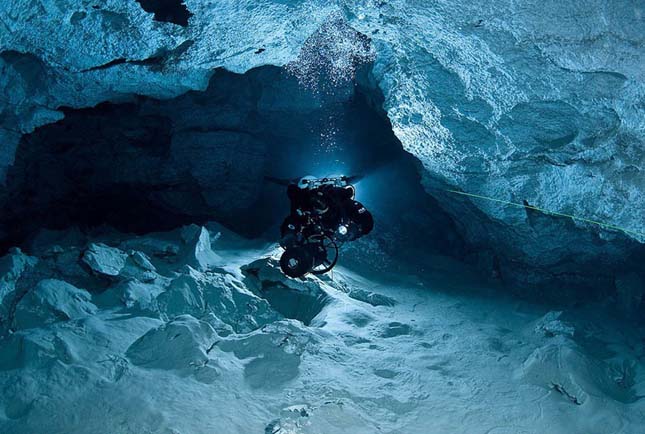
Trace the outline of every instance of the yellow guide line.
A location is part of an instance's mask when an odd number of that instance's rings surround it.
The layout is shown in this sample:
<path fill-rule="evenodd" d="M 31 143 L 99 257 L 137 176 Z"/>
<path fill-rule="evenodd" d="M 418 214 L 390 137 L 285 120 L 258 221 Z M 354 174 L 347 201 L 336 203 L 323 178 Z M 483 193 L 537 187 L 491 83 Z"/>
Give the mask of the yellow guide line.
<path fill-rule="evenodd" d="M 645 239 L 645 233 L 642 233 L 611 224 L 592 220 L 567 214 L 552 211 L 533 206 L 503 200 L 480 195 L 454 190 L 446 189 L 445 191 L 456 194 L 490 201 L 522 208 L 529 209 L 541 212 L 545 214 L 562 217 L 567 217 L 571 219 L 599 226 L 604 228 L 616 230 L 623 232 L 629 235 L 635 235 L 644 239 Z"/>

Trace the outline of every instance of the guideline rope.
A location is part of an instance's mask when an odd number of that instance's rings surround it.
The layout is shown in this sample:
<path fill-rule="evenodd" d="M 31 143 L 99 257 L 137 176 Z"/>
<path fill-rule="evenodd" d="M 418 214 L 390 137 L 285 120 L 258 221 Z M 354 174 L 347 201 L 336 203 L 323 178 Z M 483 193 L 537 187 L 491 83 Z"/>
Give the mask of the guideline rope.
<path fill-rule="evenodd" d="M 640 237 L 641 240 L 645 240 L 645 233 L 640 232 L 628 229 L 612 224 L 593 220 L 568 214 L 553 211 L 526 204 L 522 204 L 471 193 L 449 189 L 445 189 L 445 191 L 456 194 L 485 200 L 511 206 L 534 210 L 546 214 L 561 217 L 566 217 L 570 219 L 595 225 L 608 229 L 617 230 L 629 235 Z"/>

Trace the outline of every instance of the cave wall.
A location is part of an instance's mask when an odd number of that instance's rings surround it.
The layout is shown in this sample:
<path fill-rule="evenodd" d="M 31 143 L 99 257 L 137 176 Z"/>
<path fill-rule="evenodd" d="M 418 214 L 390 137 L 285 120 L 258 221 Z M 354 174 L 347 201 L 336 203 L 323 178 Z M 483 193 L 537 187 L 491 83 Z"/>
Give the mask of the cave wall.
<path fill-rule="evenodd" d="M 486 269 L 496 268 L 511 288 L 581 297 L 598 292 L 613 296 L 628 275 L 636 275 L 635 292 L 645 294 L 645 281 L 641 270 L 645 249 L 645 187 L 642 119 L 645 113 L 641 104 L 645 81 L 640 63 L 644 38 L 642 7 L 630 0 L 611 4 L 593 1 L 575 4 L 556 2 L 442 2 L 414 6 L 410 11 L 402 1 L 349 12 L 354 28 L 372 37 L 376 52 L 374 79 L 385 96 L 384 107 L 404 148 L 422 161 L 425 186 L 457 223 L 460 232 L 477 251 L 473 260 Z M 526 201 L 529 205 L 580 219 L 536 213 L 521 206 Z M 457 190 L 487 198 L 458 196 L 445 190 Z"/>

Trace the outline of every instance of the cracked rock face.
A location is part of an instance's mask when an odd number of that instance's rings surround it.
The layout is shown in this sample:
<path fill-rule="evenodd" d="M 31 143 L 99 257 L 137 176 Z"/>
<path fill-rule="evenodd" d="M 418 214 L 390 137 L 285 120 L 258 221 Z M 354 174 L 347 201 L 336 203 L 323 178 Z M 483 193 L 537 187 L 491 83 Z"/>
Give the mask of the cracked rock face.
<path fill-rule="evenodd" d="M 639 2 L 626 0 L 608 5 L 599 1 L 571 4 L 559 2 L 414 2 L 397 1 L 321 2 L 222 1 L 215 9 L 209 2 L 189 0 L 184 3 L 191 15 L 186 26 L 156 20 L 136 2 L 109 1 L 98 4 L 76 0 L 49 2 L 17 0 L 0 5 L 0 174 L 3 179 L 14 158 L 21 135 L 64 116 L 59 107 L 89 107 L 103 101 L 121 101 L 135 94 L 169 99 L 192 89 L 205 89 L 215 66 L 241 73 L 259 65 L 300 65 L 299 72 L 316 71 L 317 55 L 306 57 L 311 35 L 323 41 L 351 75 L 355 59 L 364 55 L 363 39 L 332 25 L 341 17 L 352 28 L 371 39 L 370 58 L 374 60 L 370 83 L 384 95 L 383 107 L 402 146 L 421 161 L 426 189 L 455 220 L 461 233 L 471 244 L 492 251 L 494 256 L 474 259 L 493 268 L 511 282 L 586 285 L 601 279 L 600 285 L 615 288 L 642 258 L 645 217 L 643 130 L 645 79 L 643 75 L 644 11 Z M 524 209 L 470 197 L 456 197 L 444 189 L 449 188 L 490 197 L 611 224 L 630 233 L 560 217 L 537 215 Z M 199 143 L 192 135 L 181 143 Z"/>

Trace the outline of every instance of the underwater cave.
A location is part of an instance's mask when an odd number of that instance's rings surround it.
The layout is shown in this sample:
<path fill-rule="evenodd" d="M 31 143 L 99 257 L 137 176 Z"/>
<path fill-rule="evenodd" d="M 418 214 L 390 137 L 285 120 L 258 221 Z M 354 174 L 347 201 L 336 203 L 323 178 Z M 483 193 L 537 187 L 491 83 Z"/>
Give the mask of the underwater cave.
<path fill-rule="evenodd" d="M 362 175 L 357 197 L 376 213 L 380 233 L 399 242 L 383 246 L 390 249 L 427 248 L 440 253 L 459 254 L 466 248 L 450 218 L 421 186 L 418 161 L 401 147 L 383 110 L 381 93 L 367 84 L 370 67 L 364 67 L 357 80 L 323 93 L 301 87 L 296 77 L 280 68 L 269 66 L 253 69 L 242 75 L 216 70 L 206 91 L 192 91 L 167 101 L 137 95 L 126 102 L 106 102 L 87 109 L 62 108 L 66 117 L 24 136 L 18 145 L 15 160 L 7 175 L 7 190 L 0 219 L 5 236 L 2 242 L 5 249 L 18 244 L 29 250 L 27 241 L 42 229 L 61 230 L 76 226 L 87 231 L 107 224 L 120 231 L 141 234 L 169 230 L 185 225 L 216 220 L 240 235 L 274 240 L 289 205 L 284 188 L 266 178 L 296 179 L 306 175 L 322 177 L 337 174 Z"/>
<path fill-rule="evenodd" d="M 642 11 L 627 0 L 608 7 L 556 3 L 507 3 L 304 2 L 129 1 L 97 5 L 78 0 L 10 8 L 0 3 L 0 36 L 0 114 L 0 432 L 82 434 L 425 433 L 636 433 L 645 423 L 645 187 L 643 175 L 643 54 Z"/>

